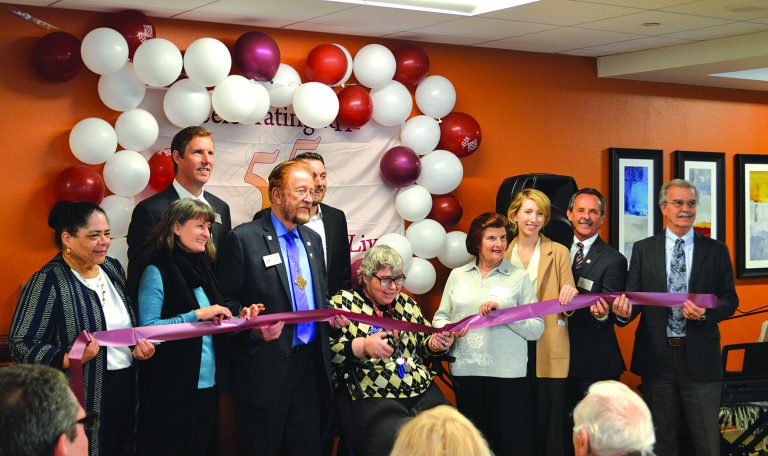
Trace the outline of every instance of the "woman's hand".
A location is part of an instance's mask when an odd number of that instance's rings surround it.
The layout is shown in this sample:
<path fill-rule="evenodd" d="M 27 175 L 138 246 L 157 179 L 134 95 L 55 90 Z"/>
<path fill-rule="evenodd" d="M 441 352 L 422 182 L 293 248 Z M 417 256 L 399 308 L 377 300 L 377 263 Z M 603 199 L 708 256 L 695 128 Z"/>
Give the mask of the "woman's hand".
<path fill-rule="evenodd" d="M 469 330 L 469 326 L 465 326 L 462 330 L 452 332 L 455 338 L 460 338 L 466 336 Z"/>
<path fill-rule="evenodd" d="M 243 318 L 248 319 L 255 318 L 259 313 L 265 309 L 265 306 L 260 303 L 258 304 L 252 304 L 247 307 L 243 307 L 240 311 L 239 318 Z"/>
<path fill-rule="evenodd" d="M 96 357 L 100 349 L 100 344 L 96 339 L 91 336 L 91 339 L 86 346 L 85 350 L 81 359 L 81 363 L 84 364 L 89 361 Z"/>
<path fill-rule="evenodd" d="M 146 360 L 154 356 L 156 350 L 154 345 L 145 339 L 138 339 L 137 343 L 132 352 L 132 356 L 137 360 L 142 361 Z"/>
<path fill-rule="evenodd" d="M 432 351 L 437 352 L 441 352 L 449 350 L 453 343 L 455 339 L 455 337 L 453 333 L 449 331 L 444 331 L 442 332 L 433 334 L 430 338 L 429 343 Z"/>
<path fill-rule="evenodd" d="M 207 307 L 198 309 L 194 311 L 199 321 L 203 321 L 212 320 L 218 322 L 225 319 L 232 318 L 231 311 L 227 308 L 218 304 L 214 304 Z"/>
<path fill-rule="evenodd" d="M 364 340 L 364 354 L 370 358 L 388 358 L 393 354 L 394 349 L 387 341 L 389 334 L 385 331 L 380 331 L 380 332 L 367 336 Z"/>
<path fill-rule="evenodd" d="M 562 286 L 558 299 L 561 305 L 565 305 L 569 303 L 578 293 L 577 289 L 571 285 L 567 284 Z"/>
<path fill-rule="evenodd" d="M 480 305 L 479 312 L 482 316 L 487 316 L 489 315 L 491 311 L 499 309 L 500 307 L 498 303 L 492 301 L 488 301 Z"/>

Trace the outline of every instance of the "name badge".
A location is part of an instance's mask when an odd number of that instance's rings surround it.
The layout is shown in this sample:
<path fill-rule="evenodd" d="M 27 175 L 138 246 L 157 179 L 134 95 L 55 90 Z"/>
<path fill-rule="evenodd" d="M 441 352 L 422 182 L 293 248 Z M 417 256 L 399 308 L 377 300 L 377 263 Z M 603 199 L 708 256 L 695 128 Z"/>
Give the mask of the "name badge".
<path fill-rule="evenodd" d="M 580 277 L 576 286 L 583 289 L 587 291 L 592 291 L 593 284 L 594 282 L 583 277 Z"/>
<path fill-rule="evenodd" d="M 493 285 L 491 289 L 490 294 L 492 297 L 496 297 L 505 299 L 509 297 L 511 292 L 509 288 L 498 285 Z"/>
<path fill-rule="evenodd" d="M 263 260 L 266 267 L 269 267 L 283 263 L 279 253 L 275 253 L 273 254 L 267 255 L 263 257 Z"/>
<path fill-rule="evenodd" d="M 215 217 L 214 222 L 219 224 L 223 224 L 222 223 L 221 215 L 219 213 L 215 213 Z"/>

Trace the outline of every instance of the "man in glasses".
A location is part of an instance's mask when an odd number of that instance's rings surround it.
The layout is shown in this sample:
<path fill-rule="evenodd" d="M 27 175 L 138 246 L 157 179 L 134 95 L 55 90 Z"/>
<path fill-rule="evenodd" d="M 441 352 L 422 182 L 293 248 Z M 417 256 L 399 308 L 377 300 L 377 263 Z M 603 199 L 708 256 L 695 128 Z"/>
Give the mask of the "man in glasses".
<path fill-rule="evenodd" d="M 627 291 L 713 294 L 719 299 L 715 308 L 705 309 L 688 300 L 681 299 L 680 305 L 672 308 L 636 305 L 632 309 L 630 321 L 642 313 L 636 332 L 630 371 L 642 376 L 641 391 L 651 410 L 655 427 L 663 432 L 658 433 L 656 451 L 659 456 L 678 455 L 678 425 L 683 415 L 689 428 L 695 452 L 698 456 L 719 454 L 719 421 L 721 365 L 719 322 L 733 314 L 738 305 L 730 254 L 725 244 L 704 236 L 693 229 L 699 198 L 697 187 L 685 180 L 675 179 L 661 186 L 659 197 L 661 211 L 667 222 L 666 230 L 634 244 L 626 287 Z M 626 297 L 617 297 L 618 305 L 626 305 Z"/>
<path fill-rule="evenodd" d="M 0 455 L 27 456 L 36 456 L 46 454 L 55 455 L 88 456 L 88 438 L 85 431 L 94 425 L 95 414 L 86 414 L 69 388 L 66 378 L 61 371 L 42 365 L 18 365 L 0 368 Z"/>

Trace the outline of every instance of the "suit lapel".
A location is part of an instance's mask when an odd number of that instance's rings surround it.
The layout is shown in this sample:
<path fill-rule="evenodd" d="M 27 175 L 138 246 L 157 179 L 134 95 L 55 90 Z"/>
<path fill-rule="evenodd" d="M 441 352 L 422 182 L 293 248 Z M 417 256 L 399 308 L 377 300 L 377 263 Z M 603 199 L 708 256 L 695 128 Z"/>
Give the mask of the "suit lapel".
<path fill-rule="evenodd" d="M 270 216 L 271 212 L 267 212 L 266 215 L 257 220 L 262 225 L 263 231 L 263 238 L 268 251 L 270 255 L 278 254 L 281 259 L 281 263 L 274 266 L 276 269 L 286 294 L 290 299 L 289 279 L 285 268 L 287 263 L 287 258 L 284 258 L 282 254 L 278 238 Z"/>
<path fill-rule="evenodd" d="M 694 282 L 697 277 L 699 277 L 700 270 L 705 261 L 709 248 L 708 243 L 704 242 L 704 236 L 694 230 L 694 242 L 692 262 L 692 266 L 690 275 L 688 288 L 689 292 L 697 289 Z"/>
<path fill-rule="evenodd" d="M 574 271 L 574 277 L 587 277 L 589 273 L 599 259 L 603 249 L 604 245 L 598 236 L 595 241 L 590 248 L 588 253 L 583 262 L 581 267 L 578 272 Z"/>
<path fill-rule="evenodd" d="M 552 267 L 553 261 L 552 241 L 546 238 L 541 237 L 540 254 L 538 273 L 537 277 L 538 277 L 540 281 L 542 277 L 547 277 L 547 271 Z M 539 288 L 541 288 L 541 283 L 539 283 Z"/>
<path fill-rule="evenodd" d="M 667 291 L 666 259 L 666 254 L 665 241 L 666 231 L 663 230 L 652 237 L 653 241 L 651 245 L 649 262 L 651 263 L 650 271 L 656 271 L 655 278 L 650 280 L 649 283 L 661 283 L 661 289 Z"/>

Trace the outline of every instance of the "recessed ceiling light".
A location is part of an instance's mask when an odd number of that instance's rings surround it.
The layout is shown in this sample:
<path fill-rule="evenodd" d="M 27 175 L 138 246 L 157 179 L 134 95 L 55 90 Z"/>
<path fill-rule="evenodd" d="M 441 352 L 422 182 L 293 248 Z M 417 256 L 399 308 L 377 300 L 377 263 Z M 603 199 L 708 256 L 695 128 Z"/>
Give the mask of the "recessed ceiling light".
<path fill-rule="evenodd" d="M 657 22 L 648 22 L 641 24 L 646 27 L 656 27 L 661 25 L 661 23 Z"/>
<path fill-rule="evenodd" d="M 381 7 L 387 7 L 432 12 L 461 15 L 471 16 L 513 7 L 538 1 L 539 0 L 325 0 L 331 1 Z"/>

